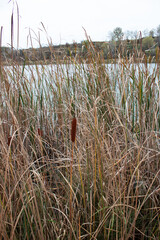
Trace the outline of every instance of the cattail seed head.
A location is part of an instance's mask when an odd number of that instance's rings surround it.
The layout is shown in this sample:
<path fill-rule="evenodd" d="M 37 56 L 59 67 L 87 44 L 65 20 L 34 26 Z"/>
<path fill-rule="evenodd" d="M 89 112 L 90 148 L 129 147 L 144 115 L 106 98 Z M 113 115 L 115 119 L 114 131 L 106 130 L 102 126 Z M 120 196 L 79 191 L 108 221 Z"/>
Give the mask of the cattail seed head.
<path fill-rule="evenodd" d="M 43 136 L 43 132 L 39 127 L 38 129 L 38 134 L 41 138 Z"/>
<path fill-rule="evenodd" d="M 76 118 L 73 118 L 71 126 L 71 141 L 74 142 L 75 142 L 76 134 L 76 128 L 77 122 Z"/>
<path fill-rule="evenodd" d="M 8 145 L 9 147 L 12 137 L 11 136 L 8 136 Z"/>

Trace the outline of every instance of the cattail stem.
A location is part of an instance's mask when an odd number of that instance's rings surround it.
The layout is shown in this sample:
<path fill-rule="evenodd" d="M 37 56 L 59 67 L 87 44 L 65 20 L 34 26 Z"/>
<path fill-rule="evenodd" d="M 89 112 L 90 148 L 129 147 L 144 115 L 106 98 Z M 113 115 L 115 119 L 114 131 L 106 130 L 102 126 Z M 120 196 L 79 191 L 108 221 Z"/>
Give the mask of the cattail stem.
<path fill-rule="evenodd" d="M 73 216 L 72 218 L 72 208 L 73 210 L 72 205 L 72 180 L 73 164 L 73 155 L 74 147 L 76 136 L 76 128 L 77 122 L 76 118 L 73 118 L 71 126 L 71 133 L 72 149 L 71 157 L 70 168 L 70 221 L 72 225 Z M 70 229 L 70 239 L 72 239 L 72 229 Z"/>
<path fill-rule="evenodd" d="M 72 225 L 72 179 L 73 165 L 73 154 L 74 146 L 74 142 L 72 142 L 72 153 L 70 167 L 70 221 Z"/>

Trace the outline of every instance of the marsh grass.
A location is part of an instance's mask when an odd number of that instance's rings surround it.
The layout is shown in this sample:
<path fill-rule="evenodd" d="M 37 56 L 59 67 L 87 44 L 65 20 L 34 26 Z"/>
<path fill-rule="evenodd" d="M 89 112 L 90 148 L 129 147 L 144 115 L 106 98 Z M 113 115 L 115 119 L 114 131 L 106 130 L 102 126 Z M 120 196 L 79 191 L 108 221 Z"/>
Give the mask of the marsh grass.
<path fill-rule="evenodd" d="M 106 65 L 102 55 L 96 52 L 91 41 L 87 37 L 87 59 L 77 57 L 65 56 L 63 63 L 56 57 L 56 64 L 47 65 L 43 62 L 27 66 L 21 66 L 13 60 L 12 66 L 6 67 L 1 61 L 0 125 L 0 239 L 120 239 L 159 239 L 160 235 L 160 139 L 160 88 L 159 51 L 157 51 L 156 62 L 151 70 L 146 58 L 135 49 L 135 55 L 125 58 L 120 54 L 118 59 L 113 59 L 113 64 Z M 71 134 L 71 122 L 73 118 L 77 118 L 76 142 Z"/>

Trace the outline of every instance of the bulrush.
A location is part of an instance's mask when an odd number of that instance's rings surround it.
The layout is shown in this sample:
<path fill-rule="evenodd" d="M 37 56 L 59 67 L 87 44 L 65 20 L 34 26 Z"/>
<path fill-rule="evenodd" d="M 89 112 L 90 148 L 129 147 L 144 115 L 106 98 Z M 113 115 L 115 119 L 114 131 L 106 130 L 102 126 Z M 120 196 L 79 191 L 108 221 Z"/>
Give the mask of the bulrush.
<path fill-rule="evenodd" d="M 38 129 L 38 134 L 41 138 L 43 136 L 43 132 L 39 127 Z"/>
<path fill-rule="evenodd" d="M 9 147 L 12 137 L 11 136 L 8 136 L 8 145 Z"/>
<path fill-rule="evenodd" d="M 71 126 L 71 141 L 74 142 L 75 142 L 76 134 L 76 130 L 77 122 L 76 118 L 73 118 Z"/>

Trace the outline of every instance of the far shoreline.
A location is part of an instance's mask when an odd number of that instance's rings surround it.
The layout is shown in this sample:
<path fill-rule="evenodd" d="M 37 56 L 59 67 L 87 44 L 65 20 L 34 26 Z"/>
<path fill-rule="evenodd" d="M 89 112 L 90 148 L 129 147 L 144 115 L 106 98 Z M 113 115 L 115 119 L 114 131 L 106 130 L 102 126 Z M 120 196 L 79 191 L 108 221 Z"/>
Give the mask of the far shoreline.
<path fill-rule="evenodd" d="M 22 66 L 41 65 L 50 65 L 55 64 L 53 65 L 60 64 L 74 64 L 74 62 L 81 64 L 90 64 L 98 61 L 89 61 L 88 59 L 82 58 L 80 60 L 72 57 L 72 58 L 67 57 L 66 59 L 62 59 L 46 60 L 35 60 L 31 61 L 31 60 L 18 61 L 10 59 L 9 59 L 6 61 L 1 61 L 0 66 Z M 100 59 L 99 63 L 102 64 L 117 64 L 121 61 L 126 63 L 127 62 L 133 63 L 136 64 L 140 63 L 147 64 L 160 64 L 160 60 L 158 61 L 156 61 L 155 57 L 149 57 L 137 58 L 131 57 L 130 59 L 126 58 L 105 59 Z"/>

